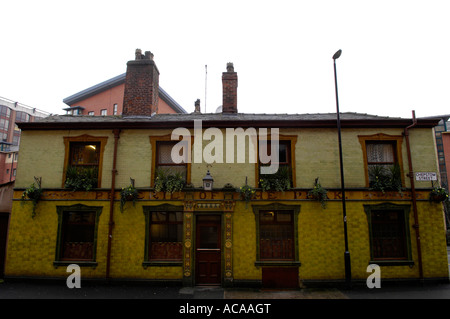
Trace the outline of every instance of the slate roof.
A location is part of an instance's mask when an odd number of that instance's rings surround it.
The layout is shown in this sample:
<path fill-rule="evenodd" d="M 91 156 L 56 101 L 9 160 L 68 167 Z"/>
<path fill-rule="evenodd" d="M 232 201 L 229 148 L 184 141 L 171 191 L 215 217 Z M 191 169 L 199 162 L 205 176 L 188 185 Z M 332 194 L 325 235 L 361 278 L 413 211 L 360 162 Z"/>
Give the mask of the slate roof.
<path fill-rule="evenodd" d="M 195 120 L 201 120 L 203 127 L 282 127 L 286 128 L 315 127 L 337 127 L 337 118 L 336 113 L 279 114 L 261 114 L 239 113 L 235 114 L 213 113 L 191 113 L 189 114 L 156 114 L 152 116 L 97 116 L 75 115 L 54 115 L 31 122 L 18 124 L 21 129 L 100 129 L 121 128 L 128 129 L 193 127 Z M 404 118 L 380 116 L 360 113 L 347 112 L 340 113 L 341 127 L 399 127 L 403 128 L 412 124 L 412 119 Z M 436 118 L 424 119 L 417 119 L 417 127 L 433 127 L 437 125 L 440 119 Z"/>

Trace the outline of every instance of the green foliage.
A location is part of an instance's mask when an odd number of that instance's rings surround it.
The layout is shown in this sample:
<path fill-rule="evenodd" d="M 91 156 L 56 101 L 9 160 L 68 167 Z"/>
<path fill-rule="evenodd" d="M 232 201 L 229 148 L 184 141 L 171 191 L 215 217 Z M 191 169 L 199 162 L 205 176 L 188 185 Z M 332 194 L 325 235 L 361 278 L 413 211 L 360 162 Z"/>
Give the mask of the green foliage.
<path fill-rule="evenodd" d="M 246 201 L 246 202 L 250 201 L 252 197 L 255 192 L 255 190 L 252 186 L 246 185 L 244 185 L 237 190 L 240 194 L 242 199 Z"/>
<path fill-rule="evenodd" d="M 310 190 L 307 195 L 308 198 L 316 200 L 320 202 L 323 209 L 324 208 L 326 207 L 326 203 L 325 201 L 327 198 L 327 190 L 322 187 L 318 180 L 320 179 L 318 178 L 315 179 L 315 180 L 313 189 Z"/>
<path fill-rule="evenodd" d="M 157 170 L 156 173 L 155 184 L 154 188 L 157 193 L 162 191 L 169 192 L 173 193 L 177 191 L 181 191 L 184 187 L 186 183 L 181 173 L 178 172 L 174 173 L 162 170 Z"/>
<path fill-rule="evenodd" d="M 291 176 L 289 167 L 285 166 L 280 166 L 278 170 L 275 174 L 260 174 L 260 186 L 263 191 L 273 190 L 278 191 L 283 191 L 291 189 Z"/>
<path fill-rule="evenodd" d="M 70 166 L 67 168 L 66 175 L 65 188 L 72 189 L 73 191 L 82 190 L 89 191 L 93 188 L 97 187 L 98 181 L 98 168 L 92 168 L 74 167 Z"/>
<path fill-rule="evenodd" d="M 120 199 L 120 209 L 122 213 L 125 205 L 127 201 L 132 201 L 133 203 L 133 207 L 135 204 L 137 198 L 138 200 L 139 193 L 136 188 L 132 185 L 129 186 L 125 188 L 124 189 L 123 187 L 120 193 L 121 198 Z"/>
<path fill-rule="evenodd" d="M 449 196 L 449 195 L 446 189 L 439 186 L 435 186 L 430 192 L 430 193 L 429 197 L 430 201 L 441 202 L 447 201 Z"/>
<path fill-rule="evenodd" d="M 377 165 L 369 167 L 369 174 L 370 184 L 369 186 L 371 190 L 382 191 L 383 193 L 386 191 L 397 191 L 401 193 L 402 189 L 401 174 L 400 166 L 396 163 L 394 166 L 388 167 L 381 165 Z"/>
<path fill-rule="evenodd" d="M 38 186 L 35 185 L 35 183 L 31 184 L 22 194 L 22 198 L 21 196 L 22 201 L 25 201 L 28 197 L 32 202 L 32 218 L 34 218 L 36 214 L 36 207 L 42 195 L 43 191 L 40 184 L 40 180 L 37 180 L 35 177 L 36 183 L 37 181 Z"/>

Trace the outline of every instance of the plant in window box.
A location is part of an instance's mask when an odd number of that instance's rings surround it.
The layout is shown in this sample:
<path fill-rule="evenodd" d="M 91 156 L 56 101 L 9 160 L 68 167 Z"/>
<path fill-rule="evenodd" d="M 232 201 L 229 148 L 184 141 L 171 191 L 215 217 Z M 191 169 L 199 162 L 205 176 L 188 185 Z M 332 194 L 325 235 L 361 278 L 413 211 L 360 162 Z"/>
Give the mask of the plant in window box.
<path fill-rule="evenodd" d="M 181 173 L 177 172 L 176 173 L 166 172 L 162 170 L 158 170 L 156 173 L 155 183 L 154 188 L 157 193 L 163 191 L 173 193 L 177 191 L 181 191 L 185 185 L 185 181 Z"/>
<path fill-rule="evenodd" d="M 313 189 L 310 190 L 307 195 L 307 198 L 319 201 L 323 209 L 324 208 L 326 207 L 326 203 L 325 201 L 327 198 L 327 190 L 321 186 L 321 185 L 318 180 L 320 178 L 316 178 L 315 180 Z"/>
<path fill-rule="evenodd" d="M 65 188 L 72 189 L 73 191 L 82 190 L 89 191 L 97 186 L 98 182 L 98 168 L 93 168 L 73 167 L 71 166 L 67 168 L 66 175 Z"/>
<path fill-rule="evenodd" d="M 133 202 L 133 206 L 135 206 L 135 203 L 138 198 L 139 194 L 138 190 L 134 187 L 134 183 L 132 179 L 132 184 L 127 187 L 122 189 L 120 193 L 121 198 L 120 199 L 120 209 L 122 213 L 124 209 L 124 207 L 127 201 L 131 201 Z"/>
<path fill-rule="evenodd" d="M 430 202 L 431 201 L 438 202 L 442 202 L 447 200 L 449 195 L 446 189 L 441 187 L 434 187 L 431 191 L 429 195 Z"/>
<path fill-rule="evenodd" d="M 36 214 L 36 208 L 37 204 L 41 198 L 43 191 L 41 187 L 41 181 L 40 177 L 38 180 L 35 176 L 35 180 L 37 184 L 37 186 L 36 187 L 35 183 L 31 184 L 22 194 L 22 198 L 21 196 L 22 201 L 26 200 L 27 198 L 31 200 L 32 202 L 32 218 L 34 218 Z"/>
<path fill-rule="evenodd" d="M 401 193 L 402 189 L 401 177 L 401 173 L 400 166 L 397 164 L 393 166 L 388 167 L 381 165 L 376 165 L 369 167 L 369 179 L 370 181 L 369 186 L 371 190 L 380 191 L 384 192 L 387 191 L 397 191 Z"/>
<path fill-rule="evenodd" d="M 291 176 L 289 168 L 285 166 L 280 166 L 277 172 L 273 174 L 260 174 L 260 186 L 263 191 L 273 190 L 278 191 L 283 191 L 287 190 L 291 188 Z"/>

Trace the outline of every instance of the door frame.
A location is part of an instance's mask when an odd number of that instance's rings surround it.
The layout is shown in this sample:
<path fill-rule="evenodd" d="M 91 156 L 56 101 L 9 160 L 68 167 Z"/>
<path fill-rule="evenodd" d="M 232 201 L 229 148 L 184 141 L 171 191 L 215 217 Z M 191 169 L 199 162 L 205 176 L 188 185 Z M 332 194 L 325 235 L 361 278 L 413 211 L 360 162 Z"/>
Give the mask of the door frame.
<path fill-rule="evenodd" d="M 194 245 L 193 249 L 194 251 L 193 258 L 193 262 L 194 268 L 193 275 L 194 285 L 209 285 L 207 284 L 199 284 L 197 275 L 199 270 L 197 266 L 197 259 L 198 231 L 197 233 L 198 227 L 198 216 L 219 216 L 218 222 L 220 222 L 219 227 L 220 225 L 220 232 L 219 236 L 220 242 L 220 283 L 215 284 L 211 284 L 211 286 L 223 286 L 224 266 L 224 220 L 222 211 L 218 212 L 210 211 L 212 212 L 196 212 L 194 215 L 194 228 L 195 232 L 193 237 L 194 241 Z"/>

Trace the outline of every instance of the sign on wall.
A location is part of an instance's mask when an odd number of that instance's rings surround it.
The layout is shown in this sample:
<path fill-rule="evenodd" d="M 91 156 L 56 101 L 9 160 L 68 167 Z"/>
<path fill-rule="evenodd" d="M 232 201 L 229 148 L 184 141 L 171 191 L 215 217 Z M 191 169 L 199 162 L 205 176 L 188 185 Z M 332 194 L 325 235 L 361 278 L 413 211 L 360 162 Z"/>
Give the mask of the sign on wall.
<path fill-rule="evenodd" d="M 416 172 L 415 175 L 416 181 L 436 181 L 437 179 L 437 174 L 434 172 Z"/>

